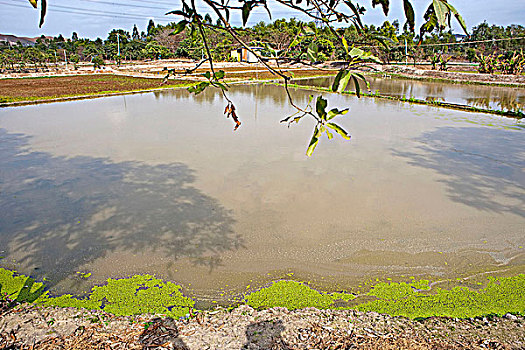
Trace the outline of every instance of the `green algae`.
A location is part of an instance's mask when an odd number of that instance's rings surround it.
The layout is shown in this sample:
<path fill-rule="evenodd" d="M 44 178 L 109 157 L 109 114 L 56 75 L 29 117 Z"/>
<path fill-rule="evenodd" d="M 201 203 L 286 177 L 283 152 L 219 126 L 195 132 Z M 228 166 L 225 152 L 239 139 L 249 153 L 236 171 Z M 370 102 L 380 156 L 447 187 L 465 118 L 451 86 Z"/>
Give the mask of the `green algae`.
<path fill-rule="evenodd" d="M 145 313 L 155 313 L 164 314 L 171 317 L 180 317 L 186 315 L 194 304 L 193 300 L 187 297 L 183 296 L 180 286 L 170 282 L 165 282 L 150 275 L 137 275 L 130 278 L 122 279 L 109 279 L 107 285 L 94 287 L 89 300 L 105 301 L 105 305 L 104 310 L 117 315 L 125 315 Z"/>
<path fill-rule="evenodd" d="M 30 277 L 19 275 L 12 271 L 0 268 L 0 289 L 3 295 L 9 295 L 9 298 L 18 302 L 34 302 L 39 305 L 46 306 L 69 307 L 92 309 L 102 309 L 107 312 L 117 315 L 130 315 L 146 313 L 155 313 L 162 314 L 172 317 L 180 317 L 186 315 L 194 304 L 192 299 L 184 296 L 181 291 L 181 287 L 171 282 L 165 282 L 150 275 L 137 275 L 129 278 L 117 279 L 108 279 L 107 284 L 93 287 L 90 294 L 84 298 L 78 298 L 69 294 L 55 297 L 44 291 L 44 283 L 36 282 Z"/>
<path fill-rule="evenodd" d="M 421 280 L 415 282 L 407 283 L 403 282 L 399 283 L 384 283 L 384 282 L 376 284 L 367 295 L 376 297 L 380 299 L 395 300 L 405 298 L 411 296 L 419 290 L 428 290 L 430 289 L 428 280 Z"/>
<path fill-rule="evenodd" d="M 16 271 L 12 271 L 0 268 L 0 298 L 8 297 L 11 300 L 18 302 L 33 302 L 40 298 L 43 298 L 48 293 L 44 291 L 45 287 L 43 283 L 35 282 L 32 278 L 22 275 L 17 274 Z"/>
<path fill-rule="evenodd" d="M 46 293 L 45 297 L 41 298 L 36 301 L 36 304 L 44 306 L 68 307 L 89 309 L 90 310 L 101 309 L 102 303 L 99 301 L 90 300 L 89 298 L 81 298 L 83 299 L 76 298 L 70 294 L 67 294 L 55 297 L 51 297 Z"/>
<path fill-rule="evenodd" d="M 316 290 L 301 282 L 286 280 L 276 281 L 269 286 L 245 295 L 245 304 L 258 309 L 277 307 L 285 307 L 291 310 L 309 307 L 347 309 L 353 308 L 362 311 L 371 311 L 412 318 L 422 318 L 437 316 L 464 318 L 488 315 L 501 315 L 512 313 L 525 315 L 525 273 L 510 277 L 488 278 L 485 288 L 474 290 L 460 286 L 450 289 L 432 288 L 428 280 L 405 282 L 378 282 L 367 292 L 360 295 L 374 300 L 352 306 L 335 305 L 340 301 L 347 302 L 357 299 L 355 295 L 346 292 L 324 293 Z M 84 298 L 78 298 L 69 294 L 56 297 L 48 294 L 43 283 L 36 282 L 30 277 L 19 275 L 15 272 L 0 268 L 0 297 L 9 296 L 9 299 L 19 302 L 33 302 L 38 305 L 92 309 L 102 309 L 107 312 L 118 315 L 131 315 L 145 313 L 163 314 L 172 317 L 180 317 L 186 315 L 196 302 L 182 294 L 180 286 L 171 282 L 165 282 L 150 275 L 137 275 L 129 278 L 117 279 L 109 279 L 105 285 L 93 287 L 90 293 Z"/>
<path fill-rule="evenodd" d="M 269 287 L 264 288 L 259 291 L 246 295 L 246 304 L 254 308 L 261 309 L 275 307 L 285 307 L 290 310 L 300 309 L 306 307 L 327 308 L 337 300 L 347 301 L 356 297 L 351 294 L 343 293 L 336 293 L 328 294 L 317 291 L 302 283 L 294 281 L 287 281 L 283 280 L 272 283 Z"/>
<path fill-rule="evenodd" d="M 435 316 L 466 318 L 493 314 L 502 316 L 507 313 L 525 314 L 525 275 L 521 274 L 513 277 L 495 278 L 489 278 L 487 286 L 479 291 L 474 291 L 464 287 L 455 287 L 449 290 L 438 288 L 430 294 L 430 281 L 424 280 L 411 282 L 391 283 L 382 282 L 374 285 L 370 291 L 362 296 L 373 297 L 378 299 L 351 307 L 344 307 L 338 306 L 337 309 L 347 309 L 354 308 L 360 311 L 372 311 L 389 314 L 393 316 L 403 316 L 411 318 L 425 318 Z M 317 291 L 304 284 L 293 281 L 280 281 L 246 296 L 246 304 L 259 309 L 278 306 L 287 308 L 291 310 L 309 307 L 314 307 L 322 309 L 332 307 L 335 300 L 342 300 L 347 302 L 354 299 L 354 295 L 347 293 L 336 293 L 328 294 Z"/>
<path fill-rule="evenodd" d="M 379 299 L 362 304 L 355 307 L 360 311 L 372 311 L 389 314 L 395 316 L 403 316 L 411 318 L 421 318 L 435 316 L 442 316 L 464 318 L 493 314 L 502 316 L 507 313 L 514 313 L 525 314 L 525 275 L 521 274 L 517 276 L 496 279 L 490 278 L 487 286 L 479 291 L 474 291 L 464 287 L 455 287 L 449 290 L 438 288 L 433 294 L 426 293 L 424 294 L 409 285 L 393 283 L 389 284 L 381 283 L 373 287 L 368 294 Z"/>

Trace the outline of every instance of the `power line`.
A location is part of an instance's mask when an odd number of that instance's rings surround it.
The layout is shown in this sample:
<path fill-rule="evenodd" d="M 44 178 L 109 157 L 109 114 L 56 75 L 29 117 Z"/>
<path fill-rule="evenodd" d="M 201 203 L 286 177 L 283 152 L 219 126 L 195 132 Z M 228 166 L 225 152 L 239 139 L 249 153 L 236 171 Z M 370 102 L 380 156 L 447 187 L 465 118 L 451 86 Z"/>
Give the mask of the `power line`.
<path fill-rule="evenodd" d="M 178 5 L 170 4 L 166 4 L 166 7 L 151 6 L 143 5 L 137 5 L 125 3 L 120 3 L 108 1 L 96 0 L 79 0 L 81 1 L 94 3 L 98 4 L 109 5 L 120 7 L 142 8 L 152 9 L 156 9 L 161 10 L 165 12 L 173 9 Z M 197 7 L 197 9 L 201 11 L 205 10 L 209 10 L 209 8 L 201 7 Z"/>
<path fill-rule="evenodd" d="M 471 44 L 478 43 L 492 42 L 501 41 L 520 40 L 525 39 L 525 36 L 521 37 L 505 38 L 495 39 L 491 39 L 472 41 L 453 42 L 451 43 L 444 43 L 422 44 L 417 47 L 445 46 L 458 45 L 467 45 Z M 376 46 L 362 46 L 360 47 L 369 48 L 373 48 L 382 47 L 380 46 L 374 45 Z M 397 48 L 404 47 L 404 45 L 399 45 L 395 46 L 390 47 L 392 48 Z"/>
<path fill-rule="evenodd" d="M 153 16 L 144 15 L 122 14 L 122 12 L 117 12 L 102 10 L 98 10 L 85 8 L 81 8 L 69 6 L 59 5 L 52 5 L 52 7 L 59 9 L 63 9 L 77 11 L 89 12 L 93 14 L 102 14 L 107 15 L 107 14 L 120 16 L 133 17 L 145 18 L 146 17 L 151 17 Z"/>
<path fill-rule="evenodd" d="M 73 7 L 62 6 L 58 5 L 54 5 L 53 8 L 49 9 L 50 12 L 57 12 L 71 14 L 86 15 L 90 15 L 106 17 L 113 18 L 132 19 L 136 19 L 143 20 L 151 18 L 157 21 L 166 21 L 170 22 L 171 20 L 167 18 L 163 17 L 163 18 L 159 17 L 143 15 L 128 15 L 120 13 L 115 12 L 103 11 L 92 10 L 86 9 L 77 9 Z M 0 4 L 15 7 L 21 8 L 28 9 L 28 7 L 23 5 L 14 4 L 2 2 L 0 0 Z M 59 9 L 64 8 L 66 9 Z"/>
<path fill-rule="evenodd" d="M 129 0 L 127 1 L 132 1 L 142 3 L 148 3 L 157 4 L 173 6 L 174 5 L 173 2 L 166 2 L 151 0 Z"/>
<path fill-rule="evenodd" d="M 106 1 L 92 0 L 79 0 L 81 1 L 107 5 L 120 6 L 136 8 L 158 9 L 165 11 L 168 10 L 164 7 L 147 6 L 143 5 L 136 5 L 124 3 L 118 3 Z"/>
<path fill-rule="evenodd" d="M 491 42 L 500 41 L 516 40 L 525 39 L 525 37 L 514 37 L 516 38 L 511 38 L 491 39 L 484 40 L 470 41 L 460 42 L 450 43 L 430 44 L 423 44 L 419 46 L 429 46 L 458 45 L 465 45 L 475 43 Z"/>

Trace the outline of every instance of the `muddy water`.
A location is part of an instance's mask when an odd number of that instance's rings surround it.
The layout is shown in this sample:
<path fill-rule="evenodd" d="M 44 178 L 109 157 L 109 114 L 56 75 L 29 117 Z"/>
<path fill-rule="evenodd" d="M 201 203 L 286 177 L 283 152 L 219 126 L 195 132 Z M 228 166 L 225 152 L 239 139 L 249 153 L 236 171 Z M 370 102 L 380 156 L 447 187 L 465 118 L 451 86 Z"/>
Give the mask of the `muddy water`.
<path fill-rule="evenodd" d="M 350 113 L 335 120 L 353 135 L 351 140 L 322 138 L 312 158 L 304 156 L 314 124 L 310 119 L 288 128 L 278 121 L 292 112 L 279 86 L 245 86 L 233 88 L 230 95 L 244 124 L 234 133 L 233 122 L 222 115 L 226 101 L 214 90 L 194 97 L 181 90 L 4 109 L 0 110 L 0 252 L 0 264 L 42 279 L 56 292 L 78 292 L 109 278 L 147 272 L 180 283 L 197 297 L 218 296 L 219 290 L 238 291 L 278 277 L 306 279 L 346 289 L 370 278 L 425 277 L 436 279 L 463 277 L 486 271 L 525 272 L 525 137 L 523 125 L 509 119 L 435 108 L 329 94 L 329 107 L 350 107 Z M 308 91 L 294 91 L 297 103 L 306 103 Z M 79 278 L 77 272 L 92 272 L 90 279 Z"/>
<path fill-rule="evenodd" d="M 395 79 L 367 77 L 370 84 L 370 91 L 379 93 L 383 95 L 399 97 L 414 98 L 430 101 L 442 101 L 450 103 L 461 104 L 486 109 L 509 111 L 523 111 L 525 106 L 525 89 L 493 86 L 441 83 L 402 79 Z M 312 79 L 302 79 L 296 82 L 299 84 L 312 85 L 327 87 L 331 86 L 334 78 L 316 78 Z M 348 89 L 354 90 L 353 84 L 350 84 Z M 361 88 L 366 90 L 365 84 L 362 84 Z"/>

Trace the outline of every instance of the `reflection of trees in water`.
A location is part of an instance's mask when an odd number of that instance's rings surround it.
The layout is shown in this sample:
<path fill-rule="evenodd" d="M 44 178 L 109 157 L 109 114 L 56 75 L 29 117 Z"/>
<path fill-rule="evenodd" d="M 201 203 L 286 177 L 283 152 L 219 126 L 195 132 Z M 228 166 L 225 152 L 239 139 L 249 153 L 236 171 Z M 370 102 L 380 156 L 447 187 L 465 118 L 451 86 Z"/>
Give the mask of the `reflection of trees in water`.
<path fill-rule="evenodd" d="M 466 98 L 467 104 L 476 107 L 488 109 L 493 109 L 495 108 L 506 111 L 518 111 L 523 109 L 524 102 L 519 99 L 516 93 L 510 92 L 505 93 L 501 92 L 494 96 L 481 97 L 473 98 Z"/>
<path fill-rule="evenodd" d="M 441 182 L 447 186 L 448 196 L 454 201 L 482 210 L 500 213 L 512 213 L 525 218 L 525 138 L 522 131 L 509 131 L 478 127 L 474 128 L 466 128 L 443 127 L 427 133 L 416 139 L 420 144 L 414 152 L 393 151 L 394 155 L 404 158 L 412 165 L 432 169 L 441 174 L 446 176 Z"/>
<path fill-rule="evenodd" d="M 289 106 L 288 98 L 283 87 L 279 86 L 256 84 L 240 84 L 230 86 L 229 95 L 230 99 L 236 104 L 240 104 L 240 102 L 248 100 L 255 103 L 256 97 L 259 103 L 266 103 L 282 107 Z M 203 92 L 196 95 L 188 92 L 187 89 L 179 89 L 156 91 L 154 92 L 156 99 L 160 99 L 164 98 L 174 102 L 182 101 L 186 101 L 191 98 L 192 103 L 208 107 L 216 103 L 226 106 L 227 102 L 218 88 L 209 87 Z M 307 101 L 308 93 L 301 89 L 296 91 L 291 87 L 292 94 L 301 100 L 297 100 L 294 102 L 302 103 Z"/>
<path fill-rule="evenodd" d="M 108 159 L 85 157 L 54 157 L 46 153 L 26 151 L 29 138 L 18 134 L 10 134 L 0 128 L 0 247 L 8 253 L 24 254 L 18 262 L 23 266 L 40 269 L 31 274 L 39 278 L 51 273 L 53 279 L 50 284 L 57 282 L 77 270 L 79 266 L 105 256 L 108 251 L 122 250 L 130 252 L 153 252 L 165 255 L 172 259 L 190 257 L 196 263 L 209 265 L 211 269 L 220 262 L 220 253 L 239 248 L 243 240 L 232 231 L 233 219 L 231 213 L 214 200 L 190 185 L 196 179 L 192 171 L 180 163 L 152 166 L 136 162 L 111 163 Z"/>
<path fill-rule="evenodd" d="M 372 92 L 378 91 L 382 95 L 413 97 L 429 101 L 436 100 L 450 102 L 463 103 L 473 106 L 488 109 L 500 108 L 501 110 L 512 111 L 522 110 L 525 103 L 525 97 L 522 93 L 521 96 L 516 89 L 468 85 L 460 86 L 456 85 L 452 86 L 456 91 L 457 96 L 454 99 L 454 93 L 450 93 L 451 84 L 424 82 L 409 80 L 388 79 L 368 78 L 370 83 Z M 328 87 L 333 83 L 334 78 L 314 78 L 310 79 L 297 81 L 298 84 Z M 354 88 L 351 83 L 346 90 L 353 90 Z"/>

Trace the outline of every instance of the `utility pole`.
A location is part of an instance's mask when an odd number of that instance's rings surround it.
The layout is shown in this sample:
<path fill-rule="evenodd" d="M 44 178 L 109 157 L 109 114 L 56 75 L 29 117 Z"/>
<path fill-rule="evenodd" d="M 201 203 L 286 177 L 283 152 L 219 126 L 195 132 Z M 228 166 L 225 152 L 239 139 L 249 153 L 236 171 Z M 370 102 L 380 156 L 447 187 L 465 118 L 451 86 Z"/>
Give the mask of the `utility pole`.
<path fill-rule="evenodd" d="M 118 52 L 118 56 L 120 56 L 120 48 L 119 37 L 119 33 L 117 33 L 117 40 Z"/>
<path fill-rule="evenodd" d="M 67 53 L 67 50 L 64 49 L 65 59 L 66 71 L 68 68 Z"/>
<path fill-rule="evenodd" d="M 407 41 L 405 37 L 405 65 L 409 64 L 408 63 L 408 54 L 407 45 Z"/>

